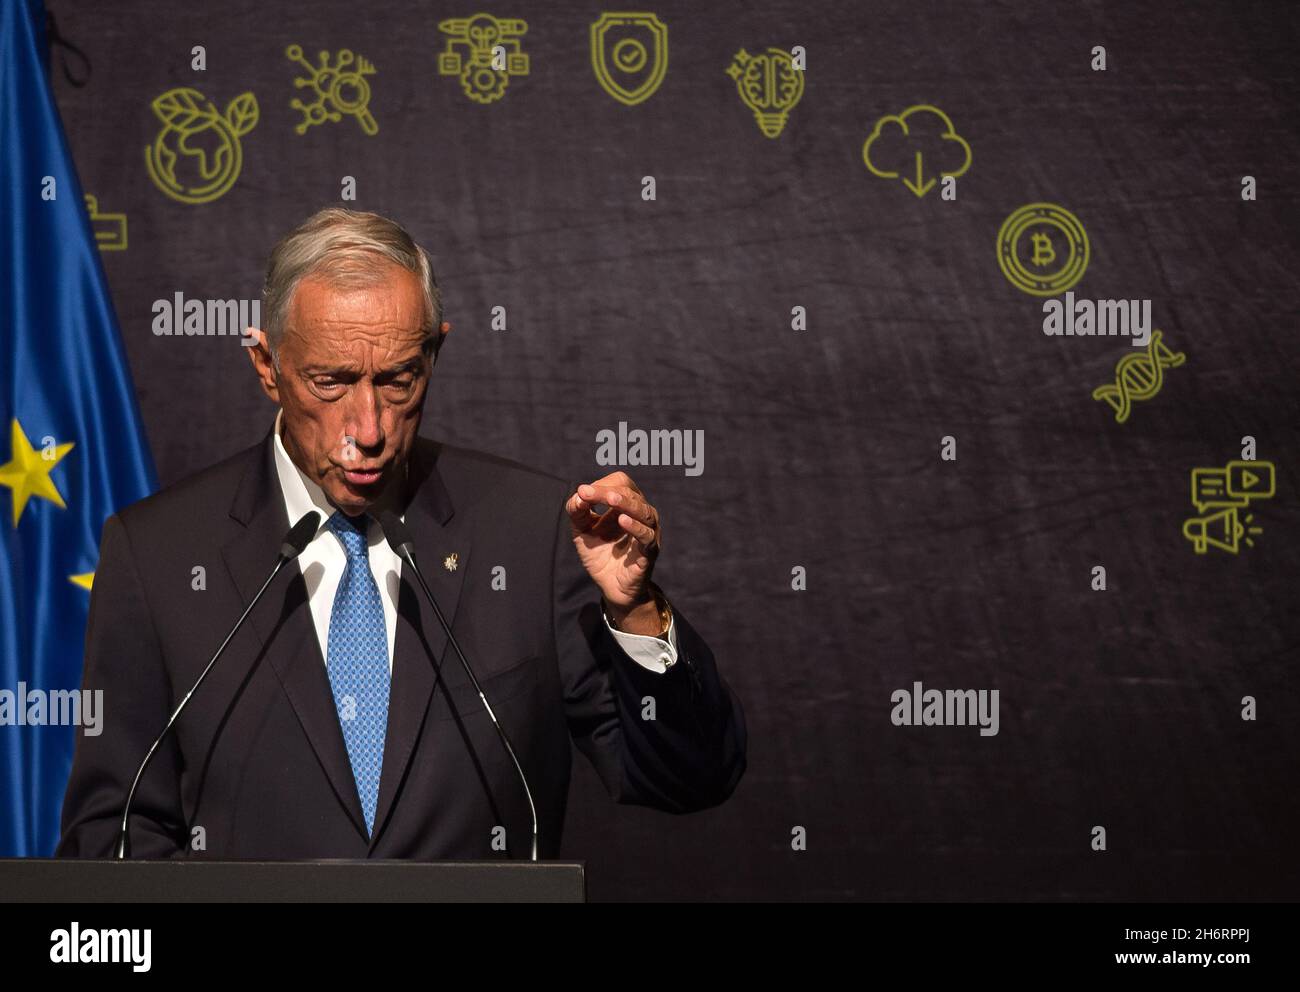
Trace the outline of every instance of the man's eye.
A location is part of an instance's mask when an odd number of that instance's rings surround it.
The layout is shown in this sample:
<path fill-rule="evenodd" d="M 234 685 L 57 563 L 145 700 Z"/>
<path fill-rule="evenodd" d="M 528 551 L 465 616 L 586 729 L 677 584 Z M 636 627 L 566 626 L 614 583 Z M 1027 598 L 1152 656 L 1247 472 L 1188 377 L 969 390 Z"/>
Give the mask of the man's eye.
<path fill-rule="evenodd" d="M 410 389 L 415 381 L 410 377 L 405 377 L 398 379 L 391 380 L 385 384 L 403 391 Z"/>
<path fill-rule="evenodd" d="M 332 389 L 344 385 L 339 381 L 332 378 L 317 378 L 314 382 L 319 388 L 326 389 Z"/>

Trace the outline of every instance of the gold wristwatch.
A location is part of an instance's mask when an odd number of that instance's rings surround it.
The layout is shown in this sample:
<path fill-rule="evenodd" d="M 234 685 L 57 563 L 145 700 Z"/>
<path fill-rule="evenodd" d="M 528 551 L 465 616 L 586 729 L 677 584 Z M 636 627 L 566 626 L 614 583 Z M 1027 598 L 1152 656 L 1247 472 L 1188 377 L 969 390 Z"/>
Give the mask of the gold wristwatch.
<path fill-rule="evenodd" d="M 653 635 L 662 640 L 666 640 L 671 626 L 672 618 L 672 610 L 661 590 L 651 582 L 650 589 L 660 617 L 661 627 L 659 634 Z M 622 631 L 611 615 L 602 597 L 602 606 L 607 621 L 612 628 Z"/>

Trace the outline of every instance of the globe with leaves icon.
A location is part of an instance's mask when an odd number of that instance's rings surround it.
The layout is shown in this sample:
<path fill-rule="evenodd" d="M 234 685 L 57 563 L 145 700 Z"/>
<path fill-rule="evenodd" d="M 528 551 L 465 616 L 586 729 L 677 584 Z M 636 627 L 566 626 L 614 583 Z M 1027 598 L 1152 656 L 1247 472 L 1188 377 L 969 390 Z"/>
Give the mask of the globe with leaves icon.
<path fill-rule="evenodd" d="M 242 169 L 242 148 L 239 140 L 259 122 L 259 109 L 253 92 L 243 93 L 232 100 L 223 114 L 197 90 L 184 87 L 167 91 L 153 101 L 151 108 L 164 125 L 145 151 L 148 172 L 155 185 L 168 196 L 181 202 L 199 204 L 215 200 L 231 188 Z"/>

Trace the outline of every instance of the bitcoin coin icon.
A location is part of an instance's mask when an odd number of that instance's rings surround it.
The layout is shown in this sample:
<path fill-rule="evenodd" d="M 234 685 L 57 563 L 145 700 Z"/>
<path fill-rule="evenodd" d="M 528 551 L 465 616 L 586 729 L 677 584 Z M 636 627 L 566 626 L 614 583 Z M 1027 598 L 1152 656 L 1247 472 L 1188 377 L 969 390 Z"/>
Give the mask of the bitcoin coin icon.
<path fill-rule="evenodd" d="M 1048 265 L 1055 260 L 1056 254 L 1052 247 L 1050 237 L 1041 232 L 1036 232 L 1031 235 L 1033 246 L 1033 255 L 1031 261 L 1034 266 L 1041 267 Z"/>
<path fill-rule="evenodd" d="M 1065 208 L 1049 203 L 1031 203 L 1017 209 L 1003 223 L 998 233 L 997 244 L 999 266 L 1007 279 L 1023 292 L 1039 296 L 1053 296 L 1072 288 L 1081 278 L 1090 260 L 1090 246 L 1085 230 L 1077 218 Z"/>

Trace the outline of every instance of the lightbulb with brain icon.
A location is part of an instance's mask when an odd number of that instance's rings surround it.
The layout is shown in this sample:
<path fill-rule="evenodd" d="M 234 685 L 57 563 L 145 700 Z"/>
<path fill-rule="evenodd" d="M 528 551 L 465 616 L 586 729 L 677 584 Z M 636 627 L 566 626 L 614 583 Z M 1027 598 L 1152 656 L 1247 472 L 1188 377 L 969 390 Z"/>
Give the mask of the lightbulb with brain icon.
<path fill-rule="evenodd" d="M 781 134 L 787 122 L 789 113 L 802 97 L 804 86 L 804 72 L 795 67 L 791 53 L 770 46 L 763 54 L 751 55 L 742 48 L 726 71 L 735 81 L 742 102 L 751 109 L 762 133 L 769 138 L 776 138 Z"/>

